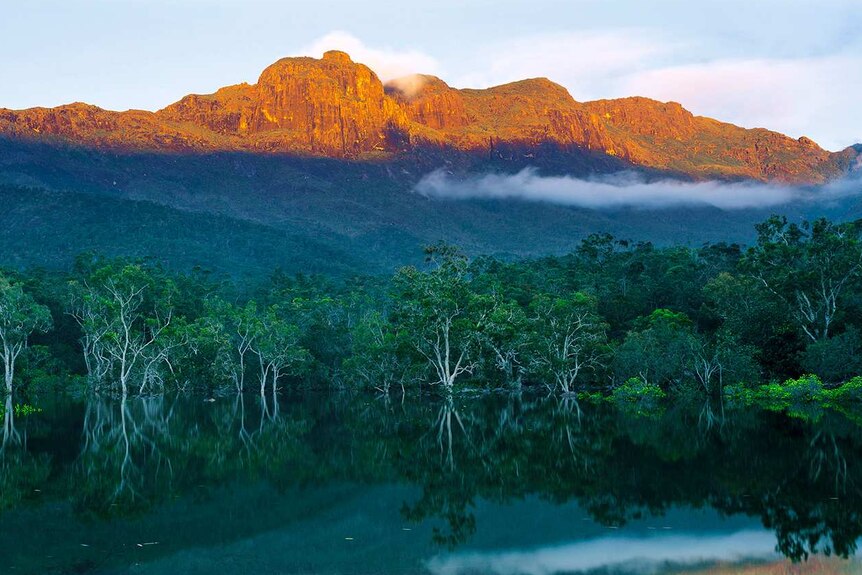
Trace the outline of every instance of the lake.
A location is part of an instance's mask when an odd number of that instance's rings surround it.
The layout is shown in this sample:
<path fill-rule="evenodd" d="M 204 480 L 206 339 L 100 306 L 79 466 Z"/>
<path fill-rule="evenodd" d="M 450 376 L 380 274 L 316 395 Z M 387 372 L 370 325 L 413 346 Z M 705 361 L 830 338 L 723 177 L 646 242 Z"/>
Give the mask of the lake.
<path fill-rule="evenodd" d="M 734 410 L 716 403 L 685 401 L 646 413 L 525 392 L 385 397 L 334 391 L 283 394 L 277 397 L 175 395 L 133 398 L 56 396 L 32 401 L 38 411 L 27 414 L 21 398 L 7 398 L 0 463 L 0 573 L 174 574 L 389 573 L 536 575 L 575 573 L 630 575 L 654 573 L 697 574 L 860 573 L 862 564 L 852 558 L 862 531 L 862 429 L 859 419 L 835 413 L 797 414 Z"/>

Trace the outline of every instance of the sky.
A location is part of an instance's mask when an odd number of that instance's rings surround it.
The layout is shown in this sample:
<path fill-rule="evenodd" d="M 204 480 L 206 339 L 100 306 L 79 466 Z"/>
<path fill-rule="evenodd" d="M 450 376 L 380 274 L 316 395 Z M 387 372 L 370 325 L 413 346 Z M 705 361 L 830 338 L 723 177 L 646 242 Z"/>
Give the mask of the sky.
<path fill-rule="evenodd" d="M 437 0 L 433 2 L 354 0 L 281 1 L 261 0 L 4 0 L 0 18 L 0 107 L 15 109 L 83 101 L 109 109 L 159 109 L 190 93 L 210 93 L 222 86 L 243 82 L 254 83 L 262 69 L 280 57 L 296 55 L 320 56 L 325 49 L 340 48 L 374 69 L 384 80 L 411 73 L 431 73 L 455 87 L 484 87 L 530 77 L 547 77 L 563 85 L 580 101 L 637 95 L 679 102 L 693 112 L 749 127 L 767 127 L 795 137 L 806 135 L 832 151 L 862 141 L 862 0 L 654 0 Z"/>

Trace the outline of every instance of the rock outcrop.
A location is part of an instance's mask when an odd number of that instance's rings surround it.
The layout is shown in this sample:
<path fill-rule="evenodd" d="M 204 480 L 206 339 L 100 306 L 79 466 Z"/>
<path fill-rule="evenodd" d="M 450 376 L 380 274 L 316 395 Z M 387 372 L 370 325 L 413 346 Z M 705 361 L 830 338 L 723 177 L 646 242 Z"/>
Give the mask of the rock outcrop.
<path fill-rule="evenodd" d="M 161 110 L 114 112 L 79 103 L 48 109 L 0 110 L 0 135 L 8 138 L 65 142 L 123 152 L 142 151 L 186 152 L 233 151 L 284 153 L 358 159 L 382 159 L 430 145 L 455 152 L 487 152 L 506 145 L 528 150 L 551 144 L 563 154 L 568 150 L 603 157 L 612 156 L 629 164 L 699 178 L 739 178 L 796 183 L 820 183 L 840 176 L 857 163 L 860 152 L 852 147 L 837 153 L 828 152 L 806 137 L 796 139 L 763 129 L 747 129 L 692 114 L 675 102 L 664 103 L 638 97 L 580 103 L 575 101 L 563 87 L 543 78 L 526 80 L 482 90 L 452 88 L 437 77 L 416 75 L 383 84 L 373 71 L 339 51 L 329 51 L 321 58 L 283 58 L 265 69 L 255 85 L 243 84 L 225 87 L 210 95 L 190 95 Z"/>

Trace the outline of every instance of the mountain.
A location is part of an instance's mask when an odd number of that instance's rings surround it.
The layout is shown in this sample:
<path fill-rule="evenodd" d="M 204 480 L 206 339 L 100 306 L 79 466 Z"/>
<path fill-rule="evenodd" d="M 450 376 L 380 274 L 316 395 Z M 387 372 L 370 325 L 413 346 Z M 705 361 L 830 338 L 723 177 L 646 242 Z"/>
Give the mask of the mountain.
<path fill-rule="evenodd" d="M 466 157 L 499 159 L 550 166 L 558 172 L 579 174 L 637 167 L 687 178 L 742 178 L 793 183 L 820 183 L 842 176 L 859 152 L 851 148 L 836 154 L 823 150 L 807 137 L 796 139 L 763 129 L 746 129 L 694 115 L 675 103 L 662 103 L 644 98 L 576 102 L 564 88 L 546 79 L 531 79 L 482 90 L 453 88 L 434 76 L 415 75 L 383 84 L 371 70 L 340 51 L 329 51 L 321 58 L 283 58 L 263 70 L 256 85 L 242 84 L 226 87 L 208 95 L 190 95 L 157 112 L 138 111 L 114 112 L 79 103 L 53 108 L 35 108 L 18 111 L 0 109 L 0 135 L 12 140 L 68 143 L 121 153 L 138 152 L 189 153 L 238 152 L 302 155 L 384 163 L 410 156 L 429 163 L 463 163 Z"/>
<path fill-rule="evenodd" d="M 414 191 L 424 176 L 440 168 L 452 178 L 514 173 L 533 167 L 539 174 L 590 177 L 630 169 L 647 180 L 704 178 L 814 183 L 838 178 L 862 158 L 859 148 L 831 154 L 804 138 L 796 140 L 765 130 L 747 130 L 690 114 L 678 105 L 637 98 L 578 103 L 562 87 L 540 78 L 483 90 L 455 89 L 432 76 L 413 76 L 383 84 L 371 70 L 336 51 L 319 58 L 286 58 L 265 69 L 256 85 L 239 84 L 208 95 L 190 95 L 160 111 L 111 112 L 83 104 L 0 113 L 0 266 L 68 267 L 78 253 L 91 250 L 110 255 L 153 256 L 180 270 L 196 265 L 252 281 L 278 269 L 344 276 L 356 273 L 385 273 L 402 264 L 421 261 L 421 246 L 441 240 L 457 243 L 470 253 L 512 258 L 566 253 L 592 232 L 608 232 L 622 238 L 694 245 L 709 241 L 747 241 L 753 238 L 753 224 L 768 216 L 771 209 L 725 210 L 709 207 L 591 209 L 519 200 L 429 198 Z M 838 202 L 780 207 L 790 217 L 825 215 L 839 218 L 862 217 L 862 204 L 852 196 Z"/>

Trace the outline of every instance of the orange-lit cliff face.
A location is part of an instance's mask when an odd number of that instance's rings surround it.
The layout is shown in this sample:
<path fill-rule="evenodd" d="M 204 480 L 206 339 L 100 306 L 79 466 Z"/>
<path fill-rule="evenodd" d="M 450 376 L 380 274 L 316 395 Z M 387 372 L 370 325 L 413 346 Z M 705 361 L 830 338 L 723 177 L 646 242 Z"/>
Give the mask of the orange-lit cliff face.
<path fill-rule="evenodd" d="M 453 151 L 483 152 L 505 143 L 525 148 L 551 143 L 564 151 L 574 149 L 613 156 L 634 165 L 682 173 L 696 178 L 727 177 L 815 184 L 843 175 L 858 153 L 852 149 L 830 154 L 806 138 L 795 139 L 763 129 L 748 130 L 691 114 L 676 103 L 662 103 L 640 97 L 577 103 L 564 88 L 546 79 L 526 80 L 483 90 L 455 89 L 432 76 L 413 76 L 384 85 L 372 71 L 342 52 L 330 51 L 321 58 L 284 58 L 265 69 L 255 85 L 242 84 L 223 88 L 211 95 L 190 95 L 158 112 L 134 111 L 114 112 L 79 103 L 49 109 L 39 108 L 17 111 L 0 109 L 0 134 L 13 138 L 55 140 L 121 151 L 243 151 L 306 154 L 343 158 L 383 158 L 425 146 L 441 146 Z"/>

